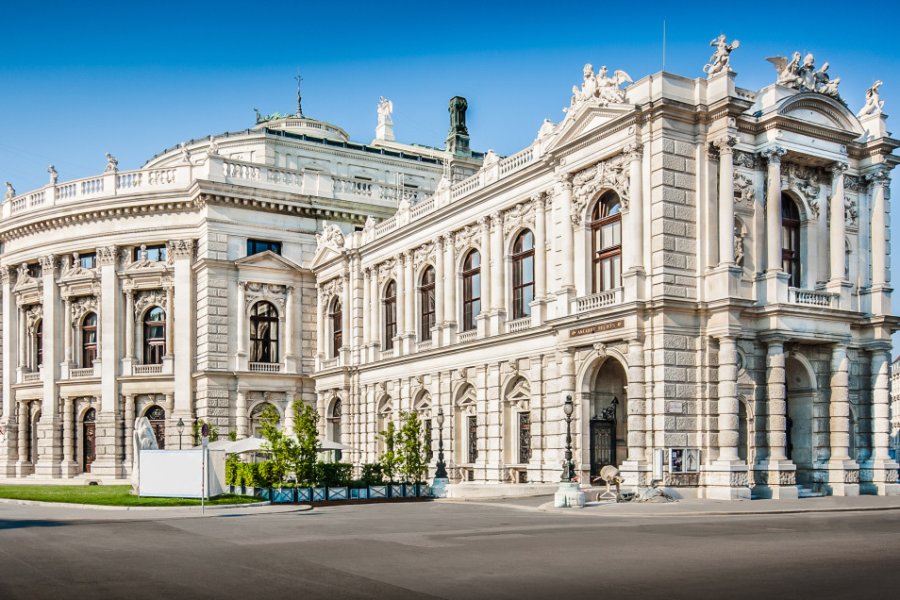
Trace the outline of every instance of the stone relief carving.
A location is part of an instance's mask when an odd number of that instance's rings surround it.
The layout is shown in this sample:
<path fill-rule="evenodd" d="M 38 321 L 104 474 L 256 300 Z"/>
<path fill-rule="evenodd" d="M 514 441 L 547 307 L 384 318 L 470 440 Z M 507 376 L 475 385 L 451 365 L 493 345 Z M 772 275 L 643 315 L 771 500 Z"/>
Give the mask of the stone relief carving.
<path fill-rule="evenodd" d="M 856 198 L 845 194 L 844 199 L 844 217 L 847 224 L 851 226 L 856 226 L 858 218 L 857 200 Z"/>
<path fill-rule="evenodd" d="M 598 192 L 605 188 L 615 190 L 620 197 L 623 208 L 628 208 L 628 173 L 626 167 L 626 156 L 622 154 L 591 166 L 575 174 L 572 180 L 573 185 L 571 221 L 576 225 L 580 224 L 584 210 L 589 202 L 593 200 Z"/>
<path fill-rule="evenodd" d="M 709 63 L 703 67 L 703 71 L 708 75 L 713 75 L 723 71 L 733 71 L 730 67 L 730 56 L 733 51 L 740 47 L 740 42 L 736 39 L 729 45 L 726 41 L 726 36 L 722 34 L 710 42 L 710 46 L 716 49 L 710 59 Z"/>
<path fill-rule="evenodd" d="M 413 264 L 415 269 L 417 270 L 426 263 L 434 263 L 435 247 L 433 242 L 429 242 L 414 249 L 413 254 Z"/>
<path fill-rule="evenodd" d="M 820 214 L 819 197 L 823 175 L 821 170 L 814 167 L 793 164 L 789 164 L 782 168 L 784 183 L 784 187 L 793 189 L 803 195 L 817 219 Z"/>
<path fill-rule="evenodd" d="M 851 484 L 858 484 L 860 480 L 860 474 L 858 469 L 849 469 L 844 471 L 844 483 Z"/>
<path fill-rule="evenodd" d="M 739 203 L 744 203 L 751 207 L 756 197 L 756 192 L 752 180 L 747 176 L 737 172 L 735 172 L 734 177 L 735 202 Z"/>
<path fill-rule="evenodd" d="M 815 69 L 815 57 L 810 53 L 801 61 L 801 52 L 794 52 L 790 60 L 783 56 L 776 56 L 767 58 L 775 67 L 777 74 L 777 84 L 803 92 L 817 92 L 840 100 L 838 89 L 840 78 L 831 79 L 827 72 L 830 64 L 825 62 L 819 69 Z"/>
<path fill-rule="evenodd" d="M 38 278 L 32 276 L 28 269 L 28 264 L 23 262 L 17 268 L 16 284 L 15 288 L 38 282 Z"/>
<path fill-rule="evenodd" d="M 102 266 L 105 265 L 115 265 L 118 257 L 118 251 L 116 246 L 108 246 L 106 247 L 100 247 L 96 249 L 97 259 L 97 263 Z"/>
<path fill-rule="evenodd" d="M 71 301 L 70 306 L 70 321 L 74 323 L 78 322 L 85 315 L 90 312 L 99 313 L 99 302 L 96 296 L 82 296 Z"/>
<path fill-rule="evenodd" d="M 476 245 L 477 240 L 481 233 L 483 225 L 479 223 L 480 224 L 471 224 L 456 232 L 454 241 L 456 250 L 457 252 L 461 252 L 471 245 Z"/>
<path fill-rule="evenodd" d="M 513 230 L 522 226 L 533 228 L 535 220 L 535 203 L 530 199 L 516 205 L 510 209 L 504 212 L 503 219 L 504 235 L 508 235 Z"/>
<path fill-rule="evenodd" d="M 759 165 L 759 158 L 757 154 L 739 150 L 734 150 L 733 155 L 734 164 L 749 169 L 756 169 Z"/>
<path fill-rule="evenodd" d="M 883 113 L 884 101 L 880 99 L 879 87 L 884 83 L 880 80 L 876 80 L 871 87 L 867 89 L 864 106 L 856 115 L 861 118 L 870 115 L 879 115 Z"/>
<path fill-rule="evenodd" d="M 390 259 L 378 265 L 377 270 L 378 280 L 380 283 L 394 277 L 394 268 L 397 261 Z"/>
<path fill-rule="evenodd" d="M 192 258 L 194 247 L 194 241 L 190 239 L 185 240 L 177 240 L 171 241 L 167 244 L 168 248 L 168 262 L 171 263 L 174 259 L 181 258 Z"/>
<path fill-rule="evenodd" d="M 316 236 L 317 250 L 323 246 L 333 250 L 339 253 L 343 251 L 345 242 L 344 236 L 339 226 L 335 224 L 326 224 L 321 234 L 317 233 Z"/>
<path fill-rule="evenodd" d="M 341 296 L 343 292 L 343 278 L 337 277 L 322 285 L 321 290 L 321 298 L 326 299 L 335 296 Z"/>
<path fill-rule="evenodd" d="M 37 322 L 43 318 L 43 307 L 41 303 L 29 306 L 25 313 L 26 321 L 26 327 L 28 330 L 32 330 Z"/>
<path fill-rule="evenodd" d="M 159 306 L 168 311 L 167 302 L 167 294 L 162 290 L 151 290 L 149 291 L 142 291 L 137 293 L 134 300 L 134 315 L 136 319 L 147 309 L 151 306 Z"/>
<path fill-rule="evenodd" d="M 620 89 L 621 84 L 633 82 L 629 75 L 621 70 L 614 71 L 613 76 L 609 78 L 607 66 L 602 66 L 598 73 L 594 74 L 592 64 L 585 64 L 583 70 L 584 79 L 580 91 L 576 85 L 572 89 L 573 94 L 570 105 L 570 109 L 583 102 L 594 99 L 598 100 L 601 107 L 610 104 L 624 103 L 626 94 L 624 90 Z"/>

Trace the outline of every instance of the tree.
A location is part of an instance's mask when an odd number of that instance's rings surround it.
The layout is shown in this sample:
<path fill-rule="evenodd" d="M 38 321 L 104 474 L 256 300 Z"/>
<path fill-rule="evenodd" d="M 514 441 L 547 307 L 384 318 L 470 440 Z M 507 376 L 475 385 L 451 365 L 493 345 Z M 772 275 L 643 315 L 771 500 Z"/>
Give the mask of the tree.
<path fill-rule="evenodd" d="M 380 458 L 383 473 L 389 482 L 394 480 L 394 475 L 398 470 L 400 459 L 396 451 L 398 436 L 394 422 L 389 422 L 385 431 L 379 433 L 383 440 L 384 444 L 384 449 Z"/>
<path fill-rule="evenodd" d="M 401 425 L 398 436 L 400 470 L 404 481 L 410 483 L 421 481 L 425 476 L 427 469 L 427 463 L 425 458 L 427 454 L 422 429 L 422 424 L 417 412 L 401 412 Z"/>
<path fill-rule="evenodd" d="M 260 465 L 260 472 L 264 474 L 264 478 L 271 486 L 283 483 L 290 471 L 294 468 L 298 451 L 296 442 L 290 436 L 286 436 L 279 426 L 280 415 L 274 406 L 267 404 L 262 411 L 260 415 L 261 432 L 265 442 L 262 449 L 270 453 L 271 459 Z"/>
<path fill-rule="evenodd" d="M 318 447 L 318 427 L 320 416 L 314 407 L 298 399 L 293 402 L 294 418 L 294 430 L 297 440 L 296 444 L 297 450 L 294 466 L 298 481 L 302 483 L 313 484 L 316 477 L 316 466 Z"/>

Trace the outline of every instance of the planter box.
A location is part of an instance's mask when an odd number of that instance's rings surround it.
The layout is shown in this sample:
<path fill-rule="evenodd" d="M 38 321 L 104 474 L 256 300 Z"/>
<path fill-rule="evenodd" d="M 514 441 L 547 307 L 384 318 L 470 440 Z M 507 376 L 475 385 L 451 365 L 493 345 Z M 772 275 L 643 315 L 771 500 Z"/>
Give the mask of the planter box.
<path fill-rule="evenodd" d="M 295 502 L 295 488 L 273 488 L 271 491 L 271 502 L 276 503 L 291 503 Z"/>
<path fill-rule="evenodd" d="M 350 488 L 349 493 L 350 491 L 350 499 L 355 500 L 359 500 L 368 499 L 368 488 Z"/>
<path fill-rule="evenodd" d="M 349 489 L 346 487 L 328 487 L 327 490 L 327 500 L 345 500 L 349 499 Z"/>
<path fill-rule="evenodd" d="M 368 499 L 387 498 L 388 496 L 388 486 L 382 485 L 378 485 L 374 486 L 368 486 Z"/>
<path fill-rule="evenodd" d="M 389 484 L 389 497 L 403 497 L 404 493 L 403 492 L 403 484 Z"/>
<path fill-rule="evenodd" d="M 267 500 L 267 501 L 271 499 L 271 488 L 255 488 L 254 491 L 255 491 L 254 496 L 263 500 Z"/>
<path fill-rule="evenodd" d="M 323 501 L 327 499 L 327 488 L 323 487 L 316 487 L 312 489 L 312 496 L 311 501 Z"/>
<path fill-rule="evenodd" d="M 416 497 L 418 494 L 418 484 L 403 484 L 404 492 L 404 497 Z"/>

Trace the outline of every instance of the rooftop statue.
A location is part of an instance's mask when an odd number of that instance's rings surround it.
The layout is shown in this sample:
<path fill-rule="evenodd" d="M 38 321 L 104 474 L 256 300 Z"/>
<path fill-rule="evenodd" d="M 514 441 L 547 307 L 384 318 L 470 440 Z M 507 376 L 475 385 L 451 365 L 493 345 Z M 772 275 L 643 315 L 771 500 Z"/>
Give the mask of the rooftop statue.
<path fill-rule="evenodd" d="M 219 155 L 219 144 L 214 136 L 210 136 L 209 147 L 208 145 L 207 154 L 209 156 L 215 156 Z"/>
<path fill-rule="evenodd" d="M 274 120 L 285 118 L 292 115 L 287 115 L 276 112 L 266 115 L 261 114 L 255 107 L 254 111 L 256 115 L 256 123 L 259 124 Z"/>
<path fill-rule="evenodd" d="M 317 233 L 316 234 L 317 249 L 323 246 L 328 247 L 336 251 L 341 252 L 344 247 L 345 241 L 343 233 L 338 225 L 334 224 L 326 224 L 321 234 Z"/>
<path fill-rule="evenodd" d="M 382 96 L 379 98 L 378 111 L 378 122 L 379 124 L 392 122 L 393 102 Z"/>
<path fill-rule="evenodd" d="M 104 172 L 118 172 L 118 160 L 114 156 L 107 152 L 105 155 L 107 162 L 107 164 Z"/>
<path fill-rule="evenodd" d="M 572 89 L 573 94 L 570 106 L 592 99 L 598 99 L 601 105 L 616 103 L 623 103 L 625 99 L 625 91 L 619 88 L 623 83 L 634 83 L 629 75 L 621 70 L 614 71 L 613 76 L 609 78 L 607 66 L 602 66 L 598 73 L 594 75 L 592 65 L 588 62 L 583 69 L 583 82 L 580 91 L 576 85 Z"/>
<path fill-rule="evenodd" d="M 10 200 L 16 195 L 16 191 L 11 182 L 6 181 L 5 186 L 6 186 L 5 193 L 5 199 Z"/>
<path fill-rule="evenodd" d="M 58 173 L 54 165 L 50 164 L 47 170 L 50 176 L 50 183 L 55 185 L 58 180 Z"/>
<path fill-rule="evenodd" d="M 766 59 L 774 65 L 777 73 L 777 84 L 803 92 L 816 92 L 840 100 L 838 88 L 840 78 L 831 79 L 827 72 L 830 64 L 825 62 L 817 71 L 815 67 L 815 57 L 810 53 L 801 61 L 801 52 L 794 52 L 790 61 L 787 57 L 781 56 L 770 57 Z"/>
<path fill-rule="evenodd" d="M 182 142 L 179 146 L 183 163 L 190 164 L 191 160 L 190 153 L 185 142 Z"/>
<path fill-rule="evenodd" d="M 856 116 L 861 117 L 876 114 L 881 114 L 883 110 L 884 101 L 880 99 L 879 88 L 884 83 L 880 80 L 876 80 L 871 87 L 866 90 L 866 99 L 865 104 Z"/>
<path fill-rule="evenodd" d="M 466 120 L 467 102 L 465 98 L 459 96 L 455 96 L 450 101 L 448 108 L 450 115 L 450 134 L 457 134 L 468 135 Z"/>
<path fill-rule="evenodd" d="M 724 71 L 731 71 L 730 64 L 730 53 L 734 50 L 740 47 L 740 41 L 735 39 L 730 45 L 726 42 L 726 36 L 722 34 L 710 42 L 710 46 L 717 48 L 711 57 L 709 63 L 703 67 L 703 71 L 710 76 Z"/>

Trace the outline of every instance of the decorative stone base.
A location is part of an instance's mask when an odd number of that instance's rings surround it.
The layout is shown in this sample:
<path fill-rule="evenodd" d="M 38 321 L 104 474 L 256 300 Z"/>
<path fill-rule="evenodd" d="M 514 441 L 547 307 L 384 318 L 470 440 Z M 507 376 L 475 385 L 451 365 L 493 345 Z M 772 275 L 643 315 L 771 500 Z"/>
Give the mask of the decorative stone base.
<path fill-rule="evenodd" d="M 759 498 L 772 499 L 798 499 L 799 491 L 796 481 L 796 466 L 791 460 L 782 460 L 780 461 L 767 461 L 756 464 L 752 473 L 755 485 L 753 495 Z"/>
<path fill-rule="evenodd" d="M 578 483 L 561 482 L 554 497 L 554 507 L 559 508 L 583 508 L 585 504 L 585 495 Z"/>
<path fill-rule="evenodd" d="M 437 498 L 443 498 L 447 497 L 448 492 L 449 480 L 448 478 L 435 478 L 431 486 L 432 491 L 432 495 Z"/>
<path fill-rule="evenodd" d="M 832 496 L 858 496 L 860 493 L 859 466 L 854 460 L 834 460 L 825 464 L 823 468 L 827 477 L 826 485 Z"/>
<path fill-rule="evenodd" d="M 751 491 L 749 487 L 749 477 L 748 466 L 744 462 L 716 461 L 711 465 L 704 468 L 705 480 L 705 494 L 707 498 L 729 500 L 749 500 L 751 496 Z"/>
<path fill-rule="evenodd" d="M 860 493 L 864 494 L 881 495 L 900 495 L 900 483 L 898 483 L 898 463 L 892 460 L 872 460 L 860 465 Z"/>
<path fill-rule="evenodd" d="M 61 478 L 72 478 L 80 474 L 81 470 L 80 465 L 73 461 L 63 461 L 60 468 L 61 470 Z"/>

